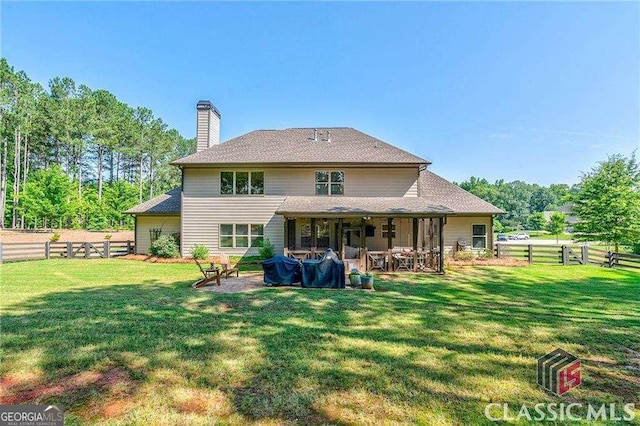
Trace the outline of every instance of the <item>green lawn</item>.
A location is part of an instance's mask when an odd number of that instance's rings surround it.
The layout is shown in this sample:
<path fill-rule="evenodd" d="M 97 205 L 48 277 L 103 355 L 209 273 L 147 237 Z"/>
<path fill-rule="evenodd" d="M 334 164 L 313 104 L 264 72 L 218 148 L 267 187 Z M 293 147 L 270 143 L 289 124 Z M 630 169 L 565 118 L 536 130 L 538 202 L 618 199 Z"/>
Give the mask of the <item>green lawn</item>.
<path fill-rule="evenodd" d="M 189 285 L 199 276 L 193 264 L 153 264 L 122 260 L 52 260 L 1 265 L 2 351 L 2 402 L 64 403 L 71 424 L 99 423 L 116 424 L 384 424 L 487 424 L 483 411 L 488 402 L 508 402 L 512 407 L 539 402 L 633 402 L 640 406 L 640 274 L 594 267 L 533 266 L 518 268 L 480 267 L 449 270 L 446 276 L 398 276 L 376 281 L 377 292 L 286 289 L 267 289 L 250 293 L 225 295 L 193 290 Z M 561 398 L 553 397 L 536 387 L 536 358 L 559 346 L 582 358 L 583 385 Z"/>

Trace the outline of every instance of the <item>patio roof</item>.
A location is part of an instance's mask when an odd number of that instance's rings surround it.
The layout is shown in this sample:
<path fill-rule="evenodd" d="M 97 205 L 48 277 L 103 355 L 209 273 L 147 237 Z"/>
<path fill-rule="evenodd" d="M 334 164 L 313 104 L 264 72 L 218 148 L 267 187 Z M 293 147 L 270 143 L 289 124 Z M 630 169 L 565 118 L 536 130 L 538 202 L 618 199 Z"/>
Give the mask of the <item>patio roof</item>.
<path fill-rule="evenodd" d="M 434 217 L 445 216 L 454 212 L 448 208 L 440 205 L 430 203 L 423 198 L 415 197 L 353 197 L 331 196 L 291 196 L 286 198 L 275 213 L 280 215 L 309 217 L 313 216 L 332 217 L 353 217 L 360 216 L 383 217 Z"/>

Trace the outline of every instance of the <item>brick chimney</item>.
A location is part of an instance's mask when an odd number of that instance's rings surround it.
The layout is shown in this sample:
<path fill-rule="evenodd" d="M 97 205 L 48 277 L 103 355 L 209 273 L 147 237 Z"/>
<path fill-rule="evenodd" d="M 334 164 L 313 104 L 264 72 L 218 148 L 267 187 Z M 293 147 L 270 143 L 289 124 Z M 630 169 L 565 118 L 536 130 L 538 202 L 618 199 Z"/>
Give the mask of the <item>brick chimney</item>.
<path fill-rule="evenodd" d="M 202 100 L 197 103 L 197 130 L 196 134 L 197 146 L 197 152 L 198 152 L 220 143 L 220 124 L 221 114 L 211 102 L 207 100 Z"/>

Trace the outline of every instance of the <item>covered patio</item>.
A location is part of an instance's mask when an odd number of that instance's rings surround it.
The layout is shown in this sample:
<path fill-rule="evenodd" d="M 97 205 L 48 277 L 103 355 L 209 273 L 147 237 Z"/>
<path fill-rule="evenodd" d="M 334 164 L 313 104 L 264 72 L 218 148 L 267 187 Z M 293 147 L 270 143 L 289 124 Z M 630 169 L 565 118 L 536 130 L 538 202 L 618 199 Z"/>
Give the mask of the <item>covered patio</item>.
<path fill-rule="evenodd" d="M 442 250 L 444 246 L 444 229 L 447 215 L 454 212 L 441 205 L 433 205 L 423 198 L 413 197 L 367 197 L 295 196 L 286 198 L 275 213 L 284 216 L 284 227 L 285 255 L 301 260 L 320 257 L 328 247 L 334 249 L 346 264 L 347 270 L 354 268 L 369 271 L 392 272 L 444 272 Z"/>

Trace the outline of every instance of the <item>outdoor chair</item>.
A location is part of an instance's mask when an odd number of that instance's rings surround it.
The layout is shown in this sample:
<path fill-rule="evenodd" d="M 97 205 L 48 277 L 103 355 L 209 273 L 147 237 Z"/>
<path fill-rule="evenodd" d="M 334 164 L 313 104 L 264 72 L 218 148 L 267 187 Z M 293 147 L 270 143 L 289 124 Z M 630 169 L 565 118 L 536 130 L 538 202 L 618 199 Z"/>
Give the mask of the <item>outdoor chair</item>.
<path fill-rule="evenodd" d="M 237 278 L 239 275 L 239 269 L 237 266 L 231 267 L 231 266 L 228 255 L 224 253 L 220 253 L 219 258 L 222 269 L 220 272 L 220 274 L 227 278 L 232 274 L 235 273 Z"/>
<path fill-rule="evenodd" d="M 196 288 L 200 288 L 210 283 L 215 281 L 219 285 L 221 284 L 220 279 L 220 273 L 219 269 L 215 268 L 204 269 L 200 263 L 194 257 L 194 260 L 203 275 L 203 278 L 194 283 L 192 287 Z"/>

